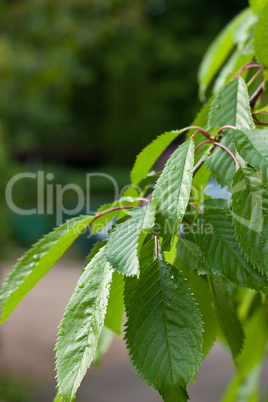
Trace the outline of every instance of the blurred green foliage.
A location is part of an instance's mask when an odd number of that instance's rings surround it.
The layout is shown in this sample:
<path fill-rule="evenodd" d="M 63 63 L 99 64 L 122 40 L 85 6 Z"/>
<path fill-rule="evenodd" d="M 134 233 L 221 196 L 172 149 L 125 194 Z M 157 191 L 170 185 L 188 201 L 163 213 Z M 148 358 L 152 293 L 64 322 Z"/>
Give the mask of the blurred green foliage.
<path fill-rule="evenodd" d="M 102 151 L 104 161 L 118 165 L 131 165 L 137 153 L 153 138 L 165 130 L 178 128 L 189 124 L 198 108 L 196 76 L 198 65 L 210 41 L 232 16 L 247 5 L 245 0 L 226 0 L 222 2 L 194 0 L 133 0 L 129 2 L 121 0 L 66 0 L 62 1 L 46 0 L 12 0 L 0 2 L 0 117 L 8 124 L 9 146 L 13 152 L 52 144 L 58 148 L 75 144 L 87 148 L 97 145 Z"/>
<path fill-rule="evenodd" d="M 28 402 L 32 401 L 33 385 L 29 383 L 29 381 L 3 374 L 1 374 L 0 379 L 0 402 Z"/>

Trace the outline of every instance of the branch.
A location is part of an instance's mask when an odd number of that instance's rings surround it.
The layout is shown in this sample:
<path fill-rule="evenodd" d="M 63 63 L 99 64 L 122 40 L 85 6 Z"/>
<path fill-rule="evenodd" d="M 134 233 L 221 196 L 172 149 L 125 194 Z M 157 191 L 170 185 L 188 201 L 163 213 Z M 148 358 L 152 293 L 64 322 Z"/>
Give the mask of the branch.
<path fill-rule="evenodd" d="M 257 101 L 257 100 L 261 94 L 264 89 L 264 80 L 262 76 L 261 82 L 259 86 L 255 92 L 254 92 L 249 101 L 250 102 L 250 106 L 252 110 L 253 109 Z"/>
<path fill-rule="evenodd" d="M 255 68 L 258 67 L 263 70 L 263 68 L 261 64 L 257 62 L 250 62 L 246 63 L 232 78 L 231 81 L 235 79 L 240 76 L 241 78 L 242 73 L 246 70 L 251 68 Z"/>
<path fill-rule="evenodd" d="M 201 167 L 203 165 L 204 161 L 204 156 L 201 157 L 201 158 L 194 167 L 193 172 L 193 177 Z M 206 153 L 209 154 L 211 154 L 214 149 L 214 145 L 211 145 L 207 151 Z"/>
<path fill-rule="evenodd" d="M 268 113 L 266 112 L 256 112 L 252 114 L 254 122 L 258 125 L 262 125 L 267 126 L 268 124 L 267 122 L 263 122 L 259 120 L 256 116 L 257 115 L 268 115 Z"/>
<path fill-rule="evenodd" d="M 188 202 L 188 205 L 194 208 L 200 213 L 201 211 L 196 205 L 190 202 Z"/>
<path fill-rule="evenodd" d="M 196 131 L 193 133 L 193 135 L 189 138 L 192 139 L 199 133 L 202 133 L 206 138 L 210 139 L 212 138 L 208 132 L 204 130 L 200 130 L 200 129 Z"/>
<path fill-rule="evenodd" d="M 106 214 L 117 210 L 130 209 L 136 208 L 133 206 L 123 206 L 121 207 L 117 207 L 109 209 L 97 215 L 92 219 L 91 224 L 96 220 Z"/>
<path fill-rule="evenodd" d="M 230 154 L 235 161 L 238 166 L 239 168 L 240 166 L 240 164 L 235 156 L 229 148 L 228 148 L 224 145 L 220 143 L 216 142 L 214 142 L 214 144 L 222 148 Z"/>
<path fill-rule="evenodd" d="M 223 130 L 228 129 L 228 128 L 237 130 L 237 127 L 230 125 L 224 125 L 226 126 L 222 126 L 216 133 L 213 138 L 214 139 L 215 139 L 217 135 L 221 133 Z"/>
<path fill-rule="evenodd" d="M 204 145 L 208 143 L 211 143 L 212 138 L 211 140 L 207 140 L 202 142 L 198 144 L 194 151 L 195 154 L 199 148 Z"/>

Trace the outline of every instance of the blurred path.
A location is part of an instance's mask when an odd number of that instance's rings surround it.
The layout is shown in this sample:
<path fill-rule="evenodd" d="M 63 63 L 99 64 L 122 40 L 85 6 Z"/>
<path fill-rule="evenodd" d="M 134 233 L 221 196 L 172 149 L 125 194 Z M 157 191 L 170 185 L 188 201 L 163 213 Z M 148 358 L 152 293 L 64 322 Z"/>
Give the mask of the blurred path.
<path fill-rule="evenodd" d="M 66 305 L 71 295 L 83 266 L 83 261 L 77 261 L 73 262 L 67 259 L 62 259 L 39 283 L 16 309 L 8 320 L 0 329 L 0 369 L 10 373 L 38 380 L 42 385 L 37 398 L 38 402 L 49 402 L 53 400 L 54 392 L 54 348 L 58 325 Z M 77 402 L 137 402 L 156 402 L 161 400 L 157 393 L 147 386 L 136 375 L 130 364 L 128 354 L 123 341 L 115 338 L 113 344 L 104 357 L 102 367 L 93 367 L 86 377 L 78 393 Z M 213 349 L 208 358 L 206 358 L 194 384 L 189 387 L 189 391 L 192 402 L 217 402 L 231 375 L 232 371 L 229 354 L 217 344 Z M 11 266 L 7 264 L 1 267 L 1 283 L 4 274 L 8 272 Z"/>

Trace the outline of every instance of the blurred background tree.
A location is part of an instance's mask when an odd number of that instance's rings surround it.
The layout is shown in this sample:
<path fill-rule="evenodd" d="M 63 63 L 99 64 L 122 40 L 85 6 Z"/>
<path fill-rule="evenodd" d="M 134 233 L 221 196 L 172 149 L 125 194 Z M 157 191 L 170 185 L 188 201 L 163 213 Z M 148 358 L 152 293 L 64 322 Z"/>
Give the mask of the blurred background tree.
<path fill-rule="evenodd" d="M 58 148 L 60 160 L 62 149 L 68 154 L 68 148 L 74 146 L 78 153 L 79 149 L 98 150 L 99 155 L 94 154 L 93 164 L 98 161 L 129 167 L 142 147 L 163 131 L 182 127 L 189 124 L 198 108 L 196 75 L 199 62 L 211 40 L 230 18 L 247 5 L 244 0 L 227 0 L 223 2 L 192 0 L 133 0 L 129 2 L 121 0 L 66 0 L 62 1 L 42 0 L 1 1 L 0 12 L 0 115 L 8 127 L 10 148 L 15 155 L 27 154 L 30 150 Z"/>
<path fill-rule="evenodd" d="M 2 122 L 0 139 L 2 151 L 7 169 L 1 168 L 3 186 L 15 171 L 43 168 L 55 172 L 55 182 L 65 184 L 71 182 L 81 183 L 86 171 L 106 166 L 109 173 L 114 174 L 110 166 L 120 167 L 121 174 L 131 167 L 138 152 L 155 137 L 165 131 L 180 128 L 189 124 L 200 107 L 197 95 L 197 71 L 201 58 L 212 39 L 233 16 L 247 5 L 246 0 L 226 0 L 222 2 L 194 0 L 74 0 L 3 0 L 0 4 L 0 118 Z M 30 217 L 19 222 L 6 208 L 3 189 L 0 207 L 4 218 L 11 221 L 9 230 L 2 231 L 2 237 L 29 225 Z M 27 205 L 36 203 L 36 191 L 23 184 L 16 188 L 16 198 Z M 34 216 L 40 229 L 27 239 L 24 232 L 18 237 L 26 243 L 30 243 L 49 229 L 39 225 L 40 221 Z"/>

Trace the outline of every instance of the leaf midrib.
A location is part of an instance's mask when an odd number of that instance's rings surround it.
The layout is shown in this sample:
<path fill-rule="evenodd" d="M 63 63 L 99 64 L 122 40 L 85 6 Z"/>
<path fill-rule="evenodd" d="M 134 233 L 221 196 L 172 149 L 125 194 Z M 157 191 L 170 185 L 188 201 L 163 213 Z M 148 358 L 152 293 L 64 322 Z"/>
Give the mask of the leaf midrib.
<path fill-rule="evenodd" d="M 94 314 L 92 314 L 90 321 L 91 323 L 95 315 L 98 310 L 99 311 L 96 307 L 98 303 L 98 301 L 101 301 L 102 291 L 100 290 L 103 290 L 103 285 L 106 274 L 107 268 L 109 269 L 109 263 L 106 261 L 105 265 L 102 271 L 100 285 L 98 289 L 97 296 L 94 304 L 91 309 L 94 309 Z M 76 370 L 76 375 L 74 383 L 73 381 L 73 386 L 71 391 L 72 399 L 74 398 L 76 390 L 76 382 L 79 377 L 79 372 L 80 368 L 84 365 L 84 361 L 86 353 L 87 345 L 86 347 L 85 345 L 84 350 L 79 366 L 79 370 Z M 97 341 L 95 345 L 95 350 L 93 350 L 92 355 L 94 356 L 95 353 L 97 348 Z M 87 340 L 89 340 L 89 336 L 88 335 Z M 99 331 L 99 336 L 101 332 L 102 331 Z"/>
<path fill-rule="evenodd" d="M 160 294 L 161 305 L 163 317 L 164 326 L 166 338 L 168 353 L 169 358 L 170 368 L 171 377 L 173 386 L 175 385 L 174 378 L 173 370 L 171 368 L 173 368 L 171 355 L 169 343 L 167 328 L 167 325 L 165 316 L 164 305 L 163 307 L 164 301 L 162 296 L 163 290 L 162 292 L 161 281 L 160 272 L 160 268 L 159 259 L 158 261 L 158 269 L 157 274 L 159 278 Z M 167 379 L 167 374 L 166 377 Z"/>

